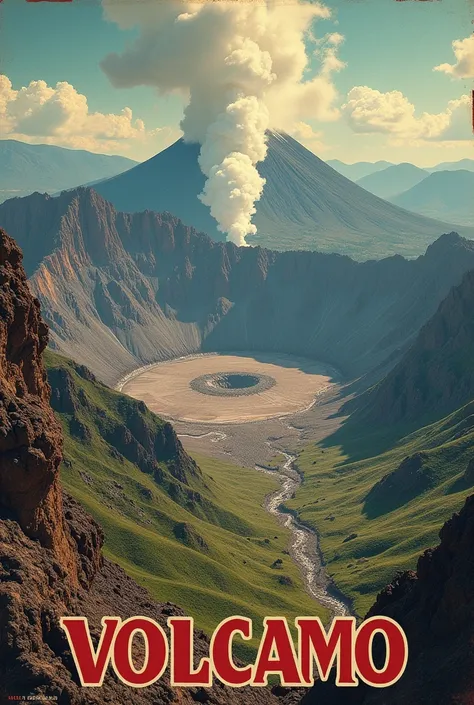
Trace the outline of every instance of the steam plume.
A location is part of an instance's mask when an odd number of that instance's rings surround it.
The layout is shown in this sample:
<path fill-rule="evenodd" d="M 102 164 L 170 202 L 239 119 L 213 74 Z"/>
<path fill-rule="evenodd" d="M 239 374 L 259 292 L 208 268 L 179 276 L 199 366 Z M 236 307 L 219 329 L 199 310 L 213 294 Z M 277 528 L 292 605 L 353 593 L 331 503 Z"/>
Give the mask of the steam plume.
<path fill-rule="evenodd" d="M 207 179 L 200 200 L 208 206 L 221 231 L 235 244 L 246 245 L 246 236 L 257 231 L 251 220 L 265 184 L 256 167 L 266 156 L 266 132 L 268 128 L 288 129 L 308 111 L 313 118 L 333 119 L 337 112 L 331 107 L 336 95 L 328 67 L 323 65 L 319 75 L 308 80 L 304 76 L 308 63 L 305 41 L 315 19 L 329 17 L 329 11 L 320 3 L 283 5 L 271 0 L 195 3 L 173 0 L 166 2 L 102 0 L 106 16 L 124 29 L 139 25 L 140 33 L 135 43 L 120 55 L 112 54 L 103 59 L 102 68 L 116 87 L 151 85 L 166 93 L 179 91 L 187 96 L 187 104 L 181 124 L 185 141 L 201 143 L 199 165 Z"/>

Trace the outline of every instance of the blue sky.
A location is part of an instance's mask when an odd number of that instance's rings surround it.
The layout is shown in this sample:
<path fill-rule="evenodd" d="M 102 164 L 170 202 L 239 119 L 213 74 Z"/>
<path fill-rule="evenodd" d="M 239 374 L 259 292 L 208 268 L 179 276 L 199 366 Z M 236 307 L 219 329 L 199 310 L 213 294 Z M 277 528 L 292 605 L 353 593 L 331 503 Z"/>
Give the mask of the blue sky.
<path fill-rule="evenodd" d="M 10 80 L 14 91 L 40 79 L 53 89 L 58 82 L 66 82 L 87 98 L 89 113 L 112 114 L 119 115 L 125 106 L 131 108 L 134 121 L 137 117 L 145 123 L 145 134 L 132 128 L 118 139 L 90 138 L 92 151 L 109 151 L 140 159 L 149 157 L 176 137 L 184 100 L 178 95 L 160 96 L 153 87 L 114 88 L 99 66 L 102 59 L 111 52 L 119 53 L 137 37 L 137 30 L 122 30 L 104 19 L 101 4 L 76 0 L 71 4 L 28 4 L 19 0 L 4 0 L 0 10 L 2 45 L 0 52 L 2 73 Z M 332 11 L 332 19 L 318 20 L 316 35 L 338 32 L 344 36 L 344 41 L 338 48 L 338 58 L 347 65 L 331 78 L 339 95 L 336 108 L 346 104 L 348 93 L 357 85 L 384 94 L 397 90 L 416 107 L 416 118 L 425 113 L 437 115 L 446 111 L 448 103 L 470 93 L 473 83 L 472 76 L 454 76 L 432 68 L 441 64 L 456 64 L 451 42 L 469 37 L 473 28 L 474 13 L 468 0 L 436 0 L 429 2 L 382 0 L 329 0 L 325 3 Z M 337 158 L 348 162 L 366 160 L 410 161 L 422 165 L 474 156 L 472 142 L 467 138 L 424 140 L 411 133 L 408 124 L 404 131 L 390 132 L 390 127 L 366 129 L 354 124 L 354 114 L 347 110 L 334 122 L 323 122 L 308 113 L 303 120 L 315 132 L 306 136 L 307 145 L 326 159 Z M 72 146 L 87 146 L 87 142 L 65 131 L 44 136 L 39 128 L 26 133 L 26 141 L 44 141 Z M 23 137 L 16 127 L 3 130 L 3 136 Z M 318 69 L 318 60 L 313 59 L 314 69 Z"/>

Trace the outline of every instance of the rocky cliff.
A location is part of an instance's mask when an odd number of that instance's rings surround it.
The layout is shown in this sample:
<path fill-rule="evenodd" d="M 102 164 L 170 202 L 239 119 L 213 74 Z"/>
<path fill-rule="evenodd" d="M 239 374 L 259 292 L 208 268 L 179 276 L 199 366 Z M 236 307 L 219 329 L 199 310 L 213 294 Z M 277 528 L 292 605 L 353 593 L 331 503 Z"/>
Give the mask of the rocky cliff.
<path fill-rule="evenodd" d="M 474 611 L 474 496 L 469 496 L 461 511 L 446 522 L 440 533 L 440 543 L 436 548 L 427 550 L 419 559 L 416 572 L 410 571 L 397 576 L 380 594 L 367 616 L 381 614 L 391 617 L 401 624 L 406 633 L 409 646 L 409 657 L 406 671 L 398 683 L 385 690 L 371 689 L 364 685 L 353 689 L 343 689 L 319 682 L 302 701 L 302 705 L 321 703 L 328 705 L 399 705 L 403 703 L 421 705 L 470 705 L 474 702 L 473 639 Z"/>
<path fill-rule="evenodd" d="M 11 238 L 0 230 L 0 702 L 32 696 L 55 697 L 61 705 L 78 705 L 126 702 L 132 704 L 205 702 L 219 704 L 276 702 L 276 697 L 267 689 L 235 691 L 218 684 L 212 689 L 171 690 L 167 677 L 147 689 L 135 690 L 120 684 L 109 673 L 101 689 L 84 691 L 79 685 L 64 633 L 59 627 L 59 616 L 74 614 L 88 617 L 92 626 L 92 639 L 97 640 L 102 615 L 111 614 L 127 617 L 138 614 L 147 615 L 165 625 L 168 616 L 182 613 L 175 605 L 156 603 L 117 566 L 102 557 L 103 532 L 77 502 L 62 494 L 58 476 L 58 468 L 62 453 L 62 435 L 49 403 L 50 392 L 41 358 L 47 342 L 47 331 L 39 312 L 39 304 L 29 292 L 20 251 Z M 196 637 L 196 656 L 204 655 L 209 648 L 203 633 Z M 64 397 L 60 403 L 70 403 Z"/>
<path fill-rule="evenodd" d="M 25 251 L 25 266 L 51 332 L 51 344 L 64 354 L 85 364 L 103 381 L 111 383 L 138 366 L 169 357 L 202 351 L 276 351 L 319 359 L 340 369 L 348 377 L 356 377 L 376 369 L 379 377 L 398 360 L 452 286 L 459 283 L 464 273 L 474 266 L 474 244 L 454 234 L 445 235 L 427 249 L 426 254 L 413 261 L 396 256 L 384 260 L 358 263 L 347 257 L 309 252 L 275 252 L 258 248 L 238 248 L 229 243 L 218 243 L 186 226 L 173 215 L 148 212 L 131 214 L 119 213 L 92 189 L 79 189 L 54 198 L 36 193 L 26 199 L 14 199 L 0 206 L 0 225 L 12 232 Z"/>
<path fill-rule="evenodd" d="M 361 397 L 355 404 L 360 410 L 361 415 L 378 424 L 414 423 L 419 427 L 423 421 L 433 420 L 449 413 L 472 400 L 474 396 L 474 370 L 472 364 L 474 353 L 474 271 L 470 271 L 464 277 L 461 283 L 450 291 L 433 316 L 422 328 L 413 345 L 387 377 Z"/>
<path fill-rule="evenodd" d="M 0 243 L 0 504 L 16 519 L 26 535 L 39 541 L 61 557 L 73 581 L 77 581 L 72 545 L 64 524 L 58 470 L 61 459 L 62 439 L 60 428 L 49 405 L 50 390 L 40 358 L 48 343 L 48 331 L 41 319 L 39 302 L 31 296 L 21 265 L 21 253 L 12 239 L 2 232 Z"/>

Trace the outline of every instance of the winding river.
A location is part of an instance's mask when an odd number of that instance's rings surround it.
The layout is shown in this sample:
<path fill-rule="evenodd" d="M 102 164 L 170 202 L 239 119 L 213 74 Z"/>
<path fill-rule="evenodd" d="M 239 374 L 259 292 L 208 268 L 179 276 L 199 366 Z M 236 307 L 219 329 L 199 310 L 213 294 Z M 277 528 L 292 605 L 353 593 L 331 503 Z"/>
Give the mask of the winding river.
<path fill-rule="evenodd" d="M 332 617 L 352 614 L 350 603 L 337 589 L 333 584 L 326 571 L 316 532 L 300 523 L 293 515 L 282 509 L 282 505 L 293 496 L 301 484 L 301 477 L 294 467 L 295 455 L 275 449 L 287 459 L 281 469 L 275 471 L 260 465 L 255 465 L 256 470 L 277 478 L 280 483 L 280 487 L 265 497 L 264 507 L 269 513 L 276 517 L 279 523 L 289 530 L 291 535 L 289 552 L 292 559 L 301 570 L 306 590 L 313 598 L 331 612 Z M 210 437 L 211 442 L 218 442 L 226 438 L 226 434 L 214 431 L 200 434 L 177 434 L 181 437 L 199 438 Z"/>
<path fill-rule="evenodd" d="M 300 523 L 294 516 L 282 509 L 283 502 L 291 499 L 303 480 L 293 466 L 296 456 L 280 451 L 286 458 L 286 462 L 280 470 L 271 470 L 259 465 L 255 466 L 256 470 L 275 477 L 280 481 L 280 487 L 265 498 L 264 506 L 267 511 L 276 517 L 280 524 L 291 531 L 291 536 L 289 552 L 293 560 L 300 568 L 307 591 L 315 600 L 329 610 L 333 617 L 352 614 L 348 600 L 335 588 L 326 572 L 316 532 Z"/>

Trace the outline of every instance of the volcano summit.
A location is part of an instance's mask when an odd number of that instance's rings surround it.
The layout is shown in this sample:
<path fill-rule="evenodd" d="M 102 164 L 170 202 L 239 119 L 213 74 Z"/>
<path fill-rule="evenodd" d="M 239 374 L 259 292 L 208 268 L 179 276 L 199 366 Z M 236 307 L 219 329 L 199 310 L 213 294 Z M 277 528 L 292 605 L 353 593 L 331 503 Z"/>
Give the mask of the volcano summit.
<path fill-rule="evenodd" d="M 468 238 L 474 238 L 474 229 L 450 225 L 406 211 L 371 194 L 344 177 L 288 135 L 271 132 L 268 137 L 268 151 L 265 161 L 258 164 L 259 173 L 266 181 L 262 197 L 256 204 L 256 213 L 253 219 L 258 233 L 247 238 L 249 244 L 280 250 L 314 250 L 346 254 L 358 260 L 375 259 L 394 254 L 401 254 L 409 257 L 422 254 L 426 247 L 445 232 L 455 231 Z M 205 180 L 198 163 L 200 146 L 179 140 L 149 160 L 120 175 L 97 184 L 93 187 L 120 211 L 136 212 L 148 209 L 160 212 L 167 211 L 178 217 L 186 224 L 206 233 L 216 240 L 222 240 L 226 237 L 219 232 L 208 208 L 197 198 L 204 188 Z"/>

